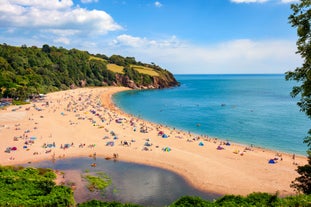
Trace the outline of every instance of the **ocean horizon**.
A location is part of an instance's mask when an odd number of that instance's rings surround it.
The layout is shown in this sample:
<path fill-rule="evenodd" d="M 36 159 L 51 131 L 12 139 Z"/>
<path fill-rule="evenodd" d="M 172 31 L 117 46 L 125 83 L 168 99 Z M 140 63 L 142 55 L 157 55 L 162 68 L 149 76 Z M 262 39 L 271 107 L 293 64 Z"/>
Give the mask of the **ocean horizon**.
<path fill-rule="evenodd" d="M 298 98 L 292 98 L 290 95 L 292 88 L 297 83 L 293 81 L 285 81 L 285 74 L 176 74 L 175 77 L 180 83 L 179 87 L 157 90 L 134 90 L 122 92 L 114 95 L 113 99 L 116 105 L 126 112 L 133 115 L 153 122 L 200 135 L 204 135 L 247 145 L 252 145 L 284 152 L 306 155 L 307 146 L 303 142 L 304 137 L 307 136 L 310 121 L 297 105 Z"/>

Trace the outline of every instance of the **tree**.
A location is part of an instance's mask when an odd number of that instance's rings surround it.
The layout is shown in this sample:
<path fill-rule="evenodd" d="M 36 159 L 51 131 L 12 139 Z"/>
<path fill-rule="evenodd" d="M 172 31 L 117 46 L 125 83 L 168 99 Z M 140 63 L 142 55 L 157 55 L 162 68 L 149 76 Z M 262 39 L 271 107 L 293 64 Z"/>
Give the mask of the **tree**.
<path fill-rule="evenodd" d="M 293 80 L 297 81 L 301 85 L 293 87 L 291 94 L 294 97 L 300 95 L 300 99 L 297 103 L 301 110 L 301 111 L 305 112 L 308 117 L 311 118 L 311 32 L 310 28 L 311 20 L 311 0 L 302 0 L 298 3 L 290 5 L 293 12 L 289 17 L 289 22 L 293 27 L 297 28 L 298 41 L 296 42 L 297 46 L 297 53 L 300 54 L 304 61 L 302 66 L 296 68 L 295 71 L 290 71 L 286 73 L 286 80 Z M 292 187 L 296 188 L 297 191 L 302 192 L 306 194 L 311 194 L 311 128 L 308 132 L 308 136 L 305 137 L 304 142 L 309 148 L 307 152 L 308 156 L 308 164 L 302 166 L 298 166 L 297 171 L 300 176 L 295 179 L 292 183 Z"/>

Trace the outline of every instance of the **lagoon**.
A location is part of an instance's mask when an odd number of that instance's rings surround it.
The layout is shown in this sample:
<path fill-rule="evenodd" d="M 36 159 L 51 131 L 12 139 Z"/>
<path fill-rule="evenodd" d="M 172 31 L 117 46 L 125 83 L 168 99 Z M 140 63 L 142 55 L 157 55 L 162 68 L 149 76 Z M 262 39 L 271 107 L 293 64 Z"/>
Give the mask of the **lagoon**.
<path fill-rule="evenodd" d="M 146 206 L 164 206 L 170 204 L 181 197 L 186 195 L 199 196 L 202 198 L 210 201 L 221 196 L 221 195 L 210 193 L 200 191 L 191 186 L 180 176 L 172 172 L 162 169 L 145 165 L 118 161 L 106 160 L 101 158 L 97 158 L 96 161 L 97 166 L 94 168 L 89 165 L 95 161 L 90 158 L 80 157 L 61 160 L 40 162 L 27 164 L 22 166 L 30 166 L 35 167 L 50 168 L 65 172 L 65 177 L 68 181 L 77 183 L 77 189 L 75 192 L 75 200 L 78 202 L 84 202 L 88 200 L 94 199 L 110 201 L 117 201 L 125 203 L 134 203 Z M 92 193 L 85 187 L 86 183 L 81 177 L 85 172 L 94 173 L 99 172 L 103 172 L 109 176 L 112 180 L 112 185 L 103 193 Z"/>

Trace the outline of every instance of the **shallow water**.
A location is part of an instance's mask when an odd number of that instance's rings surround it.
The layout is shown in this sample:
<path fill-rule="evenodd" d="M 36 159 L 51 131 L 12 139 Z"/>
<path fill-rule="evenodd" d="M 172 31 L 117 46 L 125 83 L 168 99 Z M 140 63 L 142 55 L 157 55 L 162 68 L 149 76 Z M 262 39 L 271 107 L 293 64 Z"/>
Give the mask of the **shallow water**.
<path fill-rule="evenodd" d="M 90 158 L 70 158 L 72 159 L 58 160 L 54 163 L 50 161 L 46 161 L 24 165 L 27 166 L 50 168 L 66 172 L 65 173 L 65 179 L 77 183 L 77 189 L 75 192 L 75 199 L 78 203 L 93 199 L 113 201 L 118 201 L 128 203 L 134 203 L 146 206 L 163 206 L 168 205 L 181 197 L 186 195 L 199 196 L 207 200 L 212 200 L 221 196 L 219 195 L 200 191 L 191 186 L 180 176 L 172 172 L 158 168 L 145 165 L 116 161 L 101 159 L 97 158 L 95 162 L 97 165 L 94 169 L 89 165 L 95 161 Z M 90 193 L 85 186 L 86 182 L 82 181 L 81 175 L 87 171 L 91 173 L 102 172 L 106 173 L 112 180 L 112 185 L 106 190 L 104 194 L 100 193 Z"/>
<path fill-rule="evenodd" d="M 310 121 L 304 113 L 300 112 L 297 103 L 298 99 L 293 99 L 290 95 L 291 88 L 297 83 L 284 80 L 284 75 L 176 75 L 177 80 L 181 83 L 181 87 L 159 90 L 151 90 L 127 91 L 117 94 L 113 98 L 115 103 L 126 112 L 160 124 L 162 124 L 199 134 L 203 134 L 241 143 L 264 147 L 286 152 L 306 155 L 306 145 L 302 143 L 310 127 Z"/>

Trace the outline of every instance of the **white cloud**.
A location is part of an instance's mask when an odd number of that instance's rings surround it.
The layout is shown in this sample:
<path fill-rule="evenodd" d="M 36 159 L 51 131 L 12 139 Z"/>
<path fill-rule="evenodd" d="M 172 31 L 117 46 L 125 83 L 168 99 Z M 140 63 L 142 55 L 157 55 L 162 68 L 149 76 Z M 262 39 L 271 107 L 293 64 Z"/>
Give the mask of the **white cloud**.
<path fill-rule="evenodd" d="M 70 43 L 70 39 L 65 37 L 60 37 L 54 40 L 55 43 L 59 43 L 67 45 L 71 44 Z"/>
<path fill-rule="evenodd" d="M 89 3 L 98 2 L 98 0 L 81 0 L 81 3 Z"/>
<path fill-rule="evenodd" d="M 269 40 L 255 41 L 248 39 L 241 39 L 210 45 L 200 46 L 187 43 L 179 40 L 174 36 L 164 40 L 149 40 L 145 38 L 134 37 L 127 35 L 121 35 L 114 41 L 117 53 L 126 56 L 134 56 L 138 60 L 145 62 L 154 62 L 165 68 L 175 73 L 282 73 L 293 69 L 301 64 L 301 58 L 295 53 L 296 49 L 295 41 L 283 40 Z"/>
<path fill-rule="evenodd" d="M 230 0 L 231 2 L 236 3 L 264 3 L 272 0 Z M 278 1 L 282 3 L 296 3 L 300 1 L 298 0 L 276 0 L 274 1 Z"/>
<path fill-rule="evenodd" d="M 154 4 L 155 6 L 159 8 L 160 7 L 162 7 L 162 4 L 158 1 L 157 0 Z"/>
<path fill-rule="evenodd" d="M 298 0 L 281 0 L 281 3 L 297 3 L 300 1 Z"/>
<path fill-rule="evenodd" d="M 143 48 L 150 47 L 161 48 L 165 48 L 169 47 L 172 48 L 176 47 L 180 47 L 182 43 L 175 37 L 177 36 L 172 36 L 168 39 L 156 40 L 150 40 L 146 38 L 134 37 L 129 35 L 123 34 L 124 35 L 120 35 L 116 38 L 115 38 L 113 42 L 115 46 L 130 47 L 134 47 L 139 48 L 137 47 Z"/>
<path fill-rule="evenodd" d="M 267 0 L 230 0 L 231 2 L 236 3 L 263 3 L 269 1 Z"/>
<path fill-rule="evenodd" d="M 102 35 L 112 31 L 119 30 L 123 28 L 115 22 L 111 16 L 104 11 L 98 10 L 88 10 L 74 5 L 72 0 L 51 0 L 47 1 L 37 0 L 0 0 L 0 25 L 8 31 L 13 28 L 31 32 L 38 33 L 49 31 L 60 31 L 52 33 L 59 36 L 54 37 L 56 41 L 58 37 L 62 37 L 80 34 L 85 36 L 90 35 Z"/>

